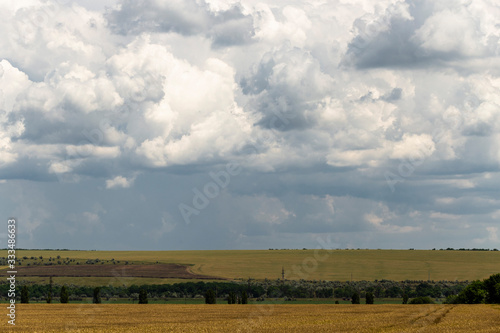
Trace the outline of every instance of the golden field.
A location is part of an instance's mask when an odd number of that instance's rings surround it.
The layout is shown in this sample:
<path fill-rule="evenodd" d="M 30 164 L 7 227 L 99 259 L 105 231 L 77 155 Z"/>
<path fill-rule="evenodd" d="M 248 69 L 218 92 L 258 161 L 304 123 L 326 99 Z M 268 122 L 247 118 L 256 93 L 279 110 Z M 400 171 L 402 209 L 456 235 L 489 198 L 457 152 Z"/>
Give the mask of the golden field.
<path fill-rule="evenodd" d="M 60 255 L 64 258 L 68 257 L 77 259 L 126 260 L 145 263 L 166 263 L 189 264 L 191 273 L 233 279 L 275 279 L 281 277 L 281 268 L 285 268 L 285 277 L 290 280 L 306 279 L 311 280 L 347 281 L 351 279 L 369 281 L 385 279 L 398 281 L 409 280 L 427 280 L 430 272 L 430 279 L 456 281 L 483 279 L 498 272 L 500 265 L 500 251 L 381 250 L 256 250 L 187 251 L 63 251 L 17 250 L 17 258 L 36 256 L 53 257 Z M 61 278 L 55 283 L 66 283 L 85 284 L 82 278 Z M 163 279 L 147 279 L 144 283 L 164 283 L 170 281 Z M 142 284 L 140 279 L 134 279 L 134 283 Z"/>
<path fill-rule="evenodd" d="M 210 305 L 147 305 L 129 304 L 107 305 L 79 304 L 21 304 L 16 307 L 17 313 L 16 326 L 8 328 L 6 315 L 0 325 L 0 331 L 5 332 L 175 332 L 451 332 L 500 332 L 500 307 L 493 305 L 228 305 L 224 304 Z"/>

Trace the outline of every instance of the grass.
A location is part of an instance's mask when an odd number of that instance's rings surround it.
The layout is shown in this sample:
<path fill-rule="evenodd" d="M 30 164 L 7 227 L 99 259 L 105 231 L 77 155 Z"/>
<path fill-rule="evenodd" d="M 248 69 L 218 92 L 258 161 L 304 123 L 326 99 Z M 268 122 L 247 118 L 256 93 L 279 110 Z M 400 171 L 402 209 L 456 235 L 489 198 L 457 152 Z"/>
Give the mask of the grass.
<path fill-rule="evenodd" d="M 68 331 L 93 332 L 254 332 L 414 332 L 497 332 L 500 325 L 500 312 L 498 306 L 484 305 L 221 305 L 180 305 L 150 304 L 146 305 L 128 304 L 21 304 L 16 307 L 17 322 L 15 327 L 10 327 L 9 332 L 57 332 Z M 7 331 L 8 321 L 3 319 L 0 323 L 0 331 Z"/>
<path fill-rule="evenodd" d="M 407 280 L 427 280 L 430 272 L 430 280 L 468 280 L 483 279 L 497 272 L 500 265 L 500 251 L 443 251 L 421 250 L 336 250 L 332 251 L 320 250 L 244 250 L 210 251 L 57 251 L 17 250 L 17 258 L 36 256 L 53 257 L 60 255 L 64 258 L 68 257 L 74 259 L 127 260 L 139 263 L 168 263 L 191 264 L 191 273 L 215 276 L 231 279 L 276 279 L 281 277 L 281 270 L 284 266 L 286 279 L 327 280 L 347 281 L 351 279 L 356 280 L 379 280 L 383 279 L 400 281 Z M 153 279 L 149 282 L 156 283 L 162 279 Z"/>

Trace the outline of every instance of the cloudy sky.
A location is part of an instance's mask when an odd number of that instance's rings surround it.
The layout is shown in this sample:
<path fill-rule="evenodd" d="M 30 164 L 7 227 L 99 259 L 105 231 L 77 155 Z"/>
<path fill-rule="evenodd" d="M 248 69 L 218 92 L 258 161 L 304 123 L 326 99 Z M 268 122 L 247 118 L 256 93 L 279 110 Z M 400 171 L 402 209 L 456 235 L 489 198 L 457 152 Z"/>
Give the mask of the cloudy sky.
<path fill-rule="evenodd" d="M 383 248 L 500 247 L 500 7 L 497 0 L 420 0 L 416 1 L 328 0 L 106 0 L 21 0 L 0 2 L 0 210 L 3 219 L 18 217 L 18 246 L 26 248 L 49 248 L 135 250 L 314 248 L 326 240 L 335 248 Z M 0 235 L 5 240 L 7 228 Z"/>

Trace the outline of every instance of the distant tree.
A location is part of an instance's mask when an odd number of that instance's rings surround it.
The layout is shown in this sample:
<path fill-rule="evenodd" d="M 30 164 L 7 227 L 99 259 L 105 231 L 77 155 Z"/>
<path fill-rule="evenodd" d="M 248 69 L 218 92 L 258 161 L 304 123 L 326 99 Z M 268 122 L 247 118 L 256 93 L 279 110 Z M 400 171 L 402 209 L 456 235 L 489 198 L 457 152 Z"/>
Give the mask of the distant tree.
<path fill-rule="evenodd" d="M 21 303 L 29 303 L 29 291 L 27 286 L 25 285 L 24 285 L 21 290 Z"/>
<path fill-rule="evenodd" d="M 52 301 L 52 288 L 53 284 L 52 277 L 50 277 L 49 288 L 48 297 L 47 295 L 46 301 L 47 303 L 51 303 Z"/>
<path fill-rule="evenodd" d="M 241 304 L 248 304 L 248 296 L 246 291 L 243 291 L 241 295 Z"/>
<path fill-rule="evenodd" d="M 213 290 L 210 289 L 206 291 L 205 296 L 205 304 L 216 304 L 216 299 L 215 294 Z"/>
<path fill-rule="evenodd" d="M 339 304 L 339 301 L 337 300 L 336 299 L 335 304 Z"/>
<path fill-rule="evenodd" d="M 145 289 L 141 289 L 139 293 L 139 304 L 148 304 L 148 298 L 147 293 Z"/>
<path fill-rule="evenodd" d="M 360 297 L 359 293 L 355 292 L 354 292 L 352 296 L 352 301 L 351 299 L 352 304 L 360 304 Z"/>
<path fill-rule="evenodd" d="M 409 299 L 409 298 L 408 294 L 404 293 L 402 299 L 403 297 L 402 304 L 407 304 Z"/>
<path fill-rule="evenodd" d="M 60 302 L 63 303 L 67 303 L 69 302 L 69 298 L 68 291 L 66 286 L 62 286 L 60 293 Z"/>
<path fill-rule="evenodd" d="M 491 275 L 488 279 L 484 280 L 484 289 L 485 289 L 487 293 L 486 300 L 487 303 L 499 304 L 500 302 L 500 274 L 493 274 L 495 275 Z"/>
<path fill-rule="evenodd" d="M 488 295 L 484 282 L 478 281 L 474 281 L 462 290 L 457 297 L 457 302 L 464 304 L 477 304 L 484 303 Z"/>
<path fill-rule="evenodd" d="M 437 285 L 431 285 L 431 284 L 427 282 L 423 282 L 418 285 L 417 285 L 415 290 L 416 294 L 416 296 L 425 296 L 436 297 L 440 297 L 442 293 L 441 288 Z"/>
<path fill-rule="evenodd" d="M 100 287 L 96 287 L 93 292 L 93 303 L 96 304 L 100 304 L 101 302 Z"/>
<path fill-rule="evenodd" d="M 139 297 L 139 293 L 131 293 L 130 296 L 132 299 L 133 303 L 135 303 L 136 299 L 137 301 Z"/>
<path fill-rule="evenodd" d="M 366 296 L 366 304 L 374 304 L 374 294 L 370 292 L 367 292 L 365 298 Z"/>
<path fill-rule="evenodd" d="M 403 293 L 401 288 L 398 286 L 393 286 L 385 290 L 385 294 L 387 298 L 388 297 L 394 298 L 398 297 Z"/>
<path fill-rule="evenodd" d="M 232 290 L 230 293 L 229 291 L 228 298 L 228 304 L 236 304 L 236 295 Z"/>

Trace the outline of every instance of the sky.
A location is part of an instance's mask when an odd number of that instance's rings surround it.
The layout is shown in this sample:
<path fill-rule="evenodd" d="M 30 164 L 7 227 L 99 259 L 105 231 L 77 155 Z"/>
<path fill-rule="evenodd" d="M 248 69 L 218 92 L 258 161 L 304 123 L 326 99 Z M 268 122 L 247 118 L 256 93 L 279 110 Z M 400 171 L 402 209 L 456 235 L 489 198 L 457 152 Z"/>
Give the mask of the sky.
<path fill-rule="evenodd" d="M 2 218 L 17 217 L 17 247 L 113 250 L 197 250 L 222 249 L 315 248 L 429 249 L 434 248 L 500 248 L 500 6 L 496 0 L 459 1 L 283 0 L 118 0 L 96 1 L 70 0 L 21 0 L 0 2 L 0 210 Z M 6 242 L 7 226 L 0 236 Z"/>

